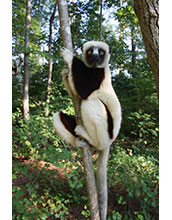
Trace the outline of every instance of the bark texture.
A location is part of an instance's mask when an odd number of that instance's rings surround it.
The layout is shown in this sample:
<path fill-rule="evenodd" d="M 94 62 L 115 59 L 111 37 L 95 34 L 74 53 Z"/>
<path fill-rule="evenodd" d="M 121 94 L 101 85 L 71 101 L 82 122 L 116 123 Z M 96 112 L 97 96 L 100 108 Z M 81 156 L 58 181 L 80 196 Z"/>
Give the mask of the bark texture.
<path fill-rule="evenodd" d="M 154 77 L 156 85 L 158 96 L 159 94 L 159 0 L 134 0 L 134 9 L 138 18 L 140 25 L 144 43 L 148 58 L 148 61 L 151 67 Z"/>
<path fill-rule="evenodd" d="M 102 18 L 103 4 L 103 0 L 100 0 L 100 11 L 99 24 L 99 41 L 103 40 L 102 39 Z"/>
<path fill-rule="evenodd" d="M 135 29 L 133 26 L 131 29 L 131 39 L 132 53 L 132 69 L 135 69 L 136 67 L 136 44 L 135 33 Z"/>
<path fill-rule="evenodd" d="M 56 0 L 58 7 L 59 16 L 60 20 L 60 25 L 62 37 L 63 42 L 63 46 L 67 48 L 68 49 L 73 52 L 72 38 L 71 33 L 69 22 L 68 9 L 67 1 L 65 0 Z"/>
<path fill-rule="evenodd" d="M 30 32 L 31 14 L 31 0 L 27 0 L 26 3 L 26 24 L 25 41 L 25 47 L 24 64 L 24 81 L 23 98 L 23 106 L 24 118 L 29 119 L 29 52 L 30 36 L 29 38 Z"/>
<path fill-rule="evenodd" d="M 89 201 L 89 207 L 91 216 L 91 220 L 100 220 L 99 214 L 98 203 L 98 199 L 96 185 L 95 177 L 93 168 L 92 157 L 89 145 L 87 144 L 88 145 L 84 145 L 84 147 L 80 146 L 83 154 L 83 158 L 85 174 L 87 188 L 87 192 Z M 70 50 L 72 52 L 73 52 L 72 39 L 70 27 L 69 23 L 68 8 L 67 1 L 65 0 L 56 0 L 58 7 L 59 17 L 60 21 L 60 25 L 62 36 L 63 46 Z M 79 97 L 74 96 L 70 90 L 70 95 L 72 96 L 72 100 L 74 105 L 75 113 L 77 124 L 78 124 L 82 125 L 82 121 L 81 117 L 80 108 L 81 101 Z M 67 74 L 64 76 L 64 73 L 62 76 L 67 78 Z M 67 83 L 67 80 L 64 80 L 65 84 Z"/>

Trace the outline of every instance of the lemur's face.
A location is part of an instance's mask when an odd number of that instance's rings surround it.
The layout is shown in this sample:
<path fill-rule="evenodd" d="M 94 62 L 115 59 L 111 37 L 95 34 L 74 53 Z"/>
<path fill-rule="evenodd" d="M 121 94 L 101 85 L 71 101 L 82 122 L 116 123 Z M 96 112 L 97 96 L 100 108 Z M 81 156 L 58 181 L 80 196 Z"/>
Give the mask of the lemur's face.
<path fill-rule="evenodd" d="M 96 67 L 102 64 L 104 60 L 106 53 L 107 52 L 103 49 L 98 47 L 91 47 L 87 49 L 86 52 L 86 59 L 88 63 L 91 67 Z"/>
<path fill-rule="evenodd" d="M 104 68 L 107 64 L 108 66 L 110 55 L 109 47 L 106 43 L 99 41 L 92 41 L 85 43 L 83 46 L 83 55 L 82 53 L 83 62 L 84 62 L 86 66 L 93 68 Z"/>

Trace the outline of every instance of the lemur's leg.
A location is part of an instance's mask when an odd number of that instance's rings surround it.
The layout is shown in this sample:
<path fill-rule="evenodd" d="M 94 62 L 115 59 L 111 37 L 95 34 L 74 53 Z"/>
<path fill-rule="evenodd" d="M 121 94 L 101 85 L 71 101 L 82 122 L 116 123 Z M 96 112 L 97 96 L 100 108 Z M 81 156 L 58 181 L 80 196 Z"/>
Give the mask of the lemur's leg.
<path fill-rule="evenodd" d="M 112 141 L 109 137 L 108 130 L 108 119 L 106 109 L 104 105 L 100 100 L 96 99 L 90 99 L 92 100 L 87 99 L 89 100 L 83 100 L 81 106 L 81 116 L 82 114 L 83 125 L 88 135 L 92 142 L 92 145 L 98 150 L 102 150 L 110 146 L 110 145 Z"/>
<path fill-rule="evenodd" d="M 75 133 L 76 123 L 75 118 L 72 116 L 68 116 L 68 115 L 61 112 L 58 112 L 54 114 L 53 119 L 53 124 L 55 128 L 57 133 L 58 133 L 60 137 L 64 139 L 65 141 L 73 146 L 79 147 L 83 147 L 88 146 L 88 143 L 85 141 L 87 140 L 82 139 L 83 137 L 82 135 L 78 135 L 76 131 Z"/>
<path fill-rule="evenodd" d="M 107 166 L 109 151 L 109 147 L 102 151 L 99 151 L 99 157 L 97 163 L 97 171 L 96 176 L 97 182 L 98 200 L 99 205 L 100 219 L 102 220 L 106 220 L 107 210 L 108 193 L 107 188 Z"/>
<path fill-rule="evenodd" d="M 75 142 L 76 134 L 74 130 L 75 130 L 76 125 L 76 121 L 74 117 L 70 116 L 61 112 L 58 112 L 54 114 L 53 119 L 53 124 L 56 130 L 56 131 L 59 135 L 62 138 L 67 142 L 72 145 L 75 146 Z"/>

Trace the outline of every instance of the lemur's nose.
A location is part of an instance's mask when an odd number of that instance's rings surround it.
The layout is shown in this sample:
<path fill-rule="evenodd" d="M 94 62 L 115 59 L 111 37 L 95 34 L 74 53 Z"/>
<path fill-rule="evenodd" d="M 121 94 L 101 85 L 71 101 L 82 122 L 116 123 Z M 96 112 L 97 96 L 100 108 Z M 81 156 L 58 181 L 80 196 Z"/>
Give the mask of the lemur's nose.
<path fill-rule="evenodd" d="M 95 60 L 99 60 L 99 55 L 97 54 L 92 54 L 92 56 Z"/>

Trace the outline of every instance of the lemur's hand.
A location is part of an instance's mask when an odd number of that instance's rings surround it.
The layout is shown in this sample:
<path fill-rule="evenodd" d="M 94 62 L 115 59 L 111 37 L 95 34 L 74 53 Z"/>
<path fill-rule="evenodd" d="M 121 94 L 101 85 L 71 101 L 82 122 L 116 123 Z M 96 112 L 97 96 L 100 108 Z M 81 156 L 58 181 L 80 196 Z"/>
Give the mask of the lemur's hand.
<path fill-rule="evenodd" d="M 68 66 L 70 68 L 72 64 L 73 56 L 74 56 L 72 52 L 66 48 L 62 47 L 61 50 L 61 54 L 64 60 Z"/>
<path fill-rule="evenodd" d="M 64 69 L 64 71 L 63 69 L 61 73 L 64 80 L 65 79 L 67 78 L 69 74 L 69 70 L 68 69 Z"/>

